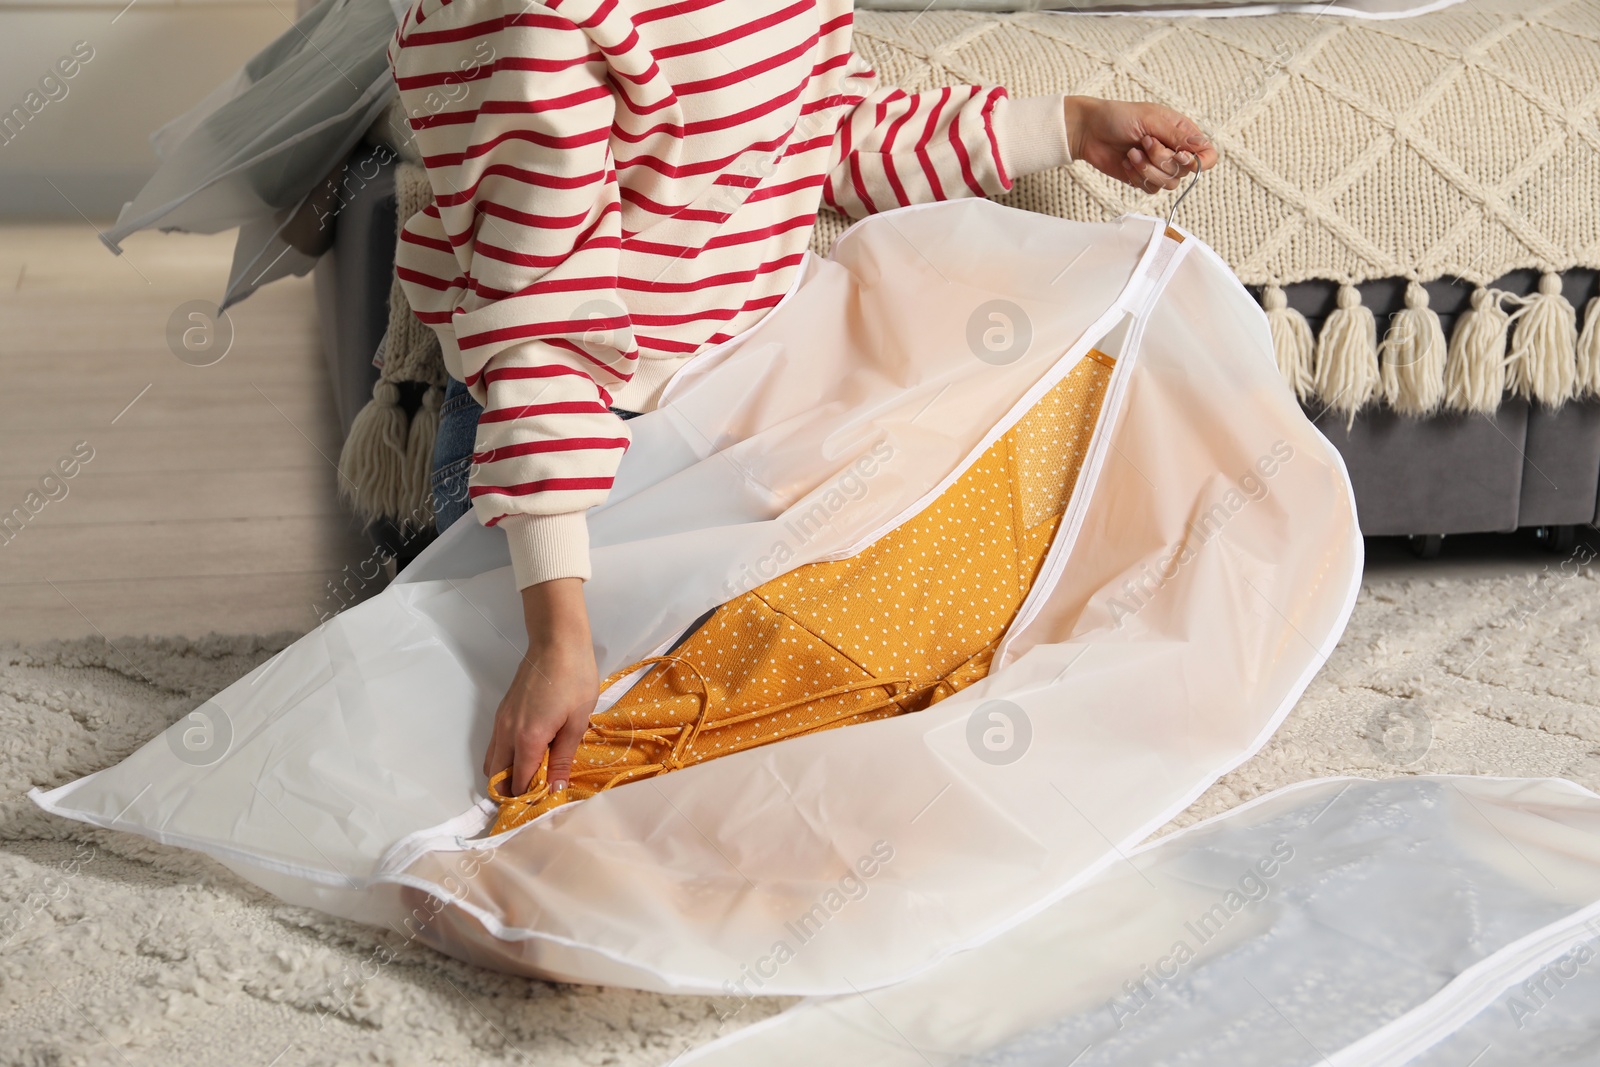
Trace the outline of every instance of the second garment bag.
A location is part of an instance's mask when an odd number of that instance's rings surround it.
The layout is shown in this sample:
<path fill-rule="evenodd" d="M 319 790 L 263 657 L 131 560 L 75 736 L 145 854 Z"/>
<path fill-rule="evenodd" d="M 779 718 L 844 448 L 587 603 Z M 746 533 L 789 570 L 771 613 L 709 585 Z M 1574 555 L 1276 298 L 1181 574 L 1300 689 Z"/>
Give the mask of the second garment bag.
<path fill-rule="evenodd" d="M 1130 853 L 1081 890 L 981 948 L 952 957 L 927 973 L 886 989 L 810 1001 L 682 1057 L 683 1067 L 810 1067 L 1146 1067 L 1153 1064 L 1223 1067 L 1518 1067 L 1593 1064 L 1600 1056 L 1600 834 L 1600 797 L 1567 781 L 1445 776 L 1391 780 L 1327 779 L 1293 785 Z M 744 1006 L 742 993 L 725 1001 L 724 1014 L 734 1015 Z"/>

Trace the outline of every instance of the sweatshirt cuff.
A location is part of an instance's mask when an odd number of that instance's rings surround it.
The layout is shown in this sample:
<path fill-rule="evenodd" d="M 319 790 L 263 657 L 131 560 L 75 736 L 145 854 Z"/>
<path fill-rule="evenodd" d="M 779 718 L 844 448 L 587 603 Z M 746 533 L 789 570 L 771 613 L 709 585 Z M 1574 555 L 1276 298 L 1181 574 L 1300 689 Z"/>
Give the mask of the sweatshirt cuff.
<path fill-rule="evenodd" d="M 1066 126 L 1064 94 L 1013 99 L 1008 97 L 994 109 L 995 135 L 1008 176 L 1012 178 L 1070 164 L 1072 160 Z"/>
<path fill-rule="evenodd" d="M 552 514 L 514 514 L 503 517 L 497 525 L 506 532 L 517 589 L 521 589 L 557 578 L 577 577 L 587 581 L 591 575 L 586 510 Z"/>

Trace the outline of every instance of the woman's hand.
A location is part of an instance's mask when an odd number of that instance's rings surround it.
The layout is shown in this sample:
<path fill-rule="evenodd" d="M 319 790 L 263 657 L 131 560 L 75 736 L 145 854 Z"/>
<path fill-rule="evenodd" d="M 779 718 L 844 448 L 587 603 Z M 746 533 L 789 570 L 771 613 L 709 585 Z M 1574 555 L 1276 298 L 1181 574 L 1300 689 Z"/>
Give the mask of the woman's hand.
<path fill-rule="evenodd" d="M 1073 160 L 1083 160 L 1101 171 L 1148 193 L 1178 188 L 1182 174 L 1216 165 L 1218 154 L 1193 120 L 1159 104 L 1070 96 L 1065 101 L 1069 144 Z"/>
<path fill-rule="evenodd" d="M 525 794 L 548 750 L 550 757 L 547 778 L 552 794 L 566 788 L 573 761 L 598 697 L 600 687 L 580 578 L 562 578 L 523 588 L 522 592 L 529 648 L 498 710 L 483 770 L 488 778 L 509 767 L 510 779 L 501 789 L 505 796 Z"/>

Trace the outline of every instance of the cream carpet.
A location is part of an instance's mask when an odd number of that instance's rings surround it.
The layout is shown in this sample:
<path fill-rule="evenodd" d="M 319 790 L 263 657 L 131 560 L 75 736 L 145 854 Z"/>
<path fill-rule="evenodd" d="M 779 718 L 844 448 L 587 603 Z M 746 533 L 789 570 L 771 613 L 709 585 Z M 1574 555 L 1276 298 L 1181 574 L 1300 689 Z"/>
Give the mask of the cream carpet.
<path fill-rule="evenodd" d="M 531 982 L 477 970 L 413 945 L 385 968 L 371 960 L 388 935 L 279 903 L 204 858 L 46 816 L 22 795 L 111 764 L 289 641 L 282 636 L 61 642 L 0 649 L 0 1062 L 7 1064 L 241 1065 L 450 1064 L 630 1065 L 667 1063 L 686 1048 L 779 1009 L 784 1003 L 753 1005 L 720 1023 L 733 1002 Z M 1173 825 L 1192 822 L 1284 784 L 1322 775 L 1442 772 L 1563 776 L 1600 789 L 1600 571 L 1577 563 L 1594 555 L 1582 554 L 1512 578 L 1370 576 L 1343 642 L 1281 730 L 1260 754 L 1216 785 Z"/>

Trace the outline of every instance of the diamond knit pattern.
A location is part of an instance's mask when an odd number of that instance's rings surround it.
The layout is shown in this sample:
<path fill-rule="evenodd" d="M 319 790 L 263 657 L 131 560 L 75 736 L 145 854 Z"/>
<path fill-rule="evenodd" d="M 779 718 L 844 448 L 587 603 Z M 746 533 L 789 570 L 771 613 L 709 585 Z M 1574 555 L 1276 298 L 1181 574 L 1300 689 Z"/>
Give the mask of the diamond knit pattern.
<path fill-rule="evenodd" d="M 1212 138 L 1223 158 L 1183 204 L 1178 222 L 1212 245 L 1246 284 L 1285 284 L 1318 279 L 1358 282 L 1398 275 L 1424 280 L 1457 277 L 1480 285 L 1522 267 L 1551 271 L 1600 267 L 1600 7 L 1592 0 L 1519 3 L 1507 0 L 1470 1 L 1435 13 L 1387 21 L 1293 15 L 1192 19 L 958 12 L 857 12 L 854 47 L 888 82 L 910 90 L 962 83 L 1004 84 L 1015 98 L 1056 92 L 1161 102 L 1192 116 Z M 1148 196 L 1080 164 L 1018 179 L 1012 192 L 996 199 L 1018 208 L 1097 222 L 1128 211 L 1164 214 L 1176 192 Z M 812 248 L 822 254 L 848 222 L 825 210 Z"/>

